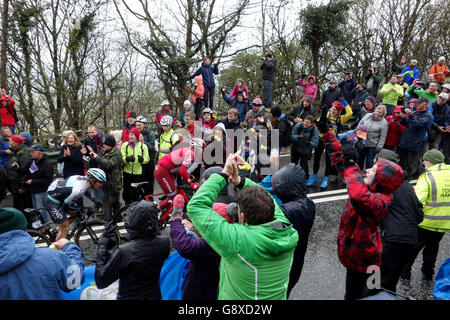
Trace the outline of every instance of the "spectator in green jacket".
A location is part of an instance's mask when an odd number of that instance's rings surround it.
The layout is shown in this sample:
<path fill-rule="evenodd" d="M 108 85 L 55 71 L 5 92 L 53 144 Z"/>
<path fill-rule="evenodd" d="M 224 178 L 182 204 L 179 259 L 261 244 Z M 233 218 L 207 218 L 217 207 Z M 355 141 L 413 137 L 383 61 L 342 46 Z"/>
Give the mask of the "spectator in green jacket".
<path fill-rule="evenodd" d="M 432 81 L 434 82 L 430 82 L 428 89 L 425 90 L 421 88 L 420 82 L 416 82 L 412 85 L 409 87 L 407 91 L 410 96 L 416 95 L 420 98 L 427 98 L 429 104 L 430 104 L 437 100 L 439 94 L 438 90 L 440 86 L 439 85 L 436 81 Z"/>
<path fill-rule="evenodd" d="M 114 137 L 108 134 L 105 139 L 102 150 L 97 154 L 93 153 L 92 157 L 101 169 L 105 171 L 107 179 L 107 182 L 103 184 L 103 211 L 105 220 L 111 217 L 116 217 L 119 215 L 120 203 L 119 201 L 120 197 L 120 192 L 122 188 L 122 158 L 120 150 L 116 146 L 116 141 Z"/>
<path fill-rule="evenodd" d="M 26 207 L 31 207 L 31 194 L 25 189 L 26 174 L 30 160 L 31 162 L 31 156 L 29 151 L 25 144 L 25 137 L 18 135 L 13 135 L 10 139 L 9 143 L 10 157 L 7 164 L 6 170 L 6 174 L 8 182 L 8 188 L 11 192 L 13 196 L 13 202 L 14 208 L 21 210 L 23 212 Z"/>
<path fill-rule="evenodd" d="M 238 172 L 238 165 L 244 162 L 238 155 L 230 155 L 221 174 L 213 173 L 194 195 L 187 207 L 191 220 L 198 231 L 205 240 L 222 258 L 220 264 L 220 278 L 218 292 L 218 300 L 265 300 L 286 299 L 287 288 L 293 255 L 298 241 L 298 234 L 268 192 L 249 179 L 239 177 Z M 237 198 L 239 223 L 230 224 L 211 208 L 218 195 L 228 180 L 238 187 Z"/>
<path fill-rule="evenodd" d="M 383 103 L 386 107 L 387 112 L 386 116 L 392 115 L 394 109 L 397 104 L 398 98 L 399 98 L 404 95 L 403 89 L 398 83 L 397 77 L 395 74 L 390 77 L 390 82 L 384 85 L 381 89 L 379 93 L 383 96 L 382 105 Z"/>

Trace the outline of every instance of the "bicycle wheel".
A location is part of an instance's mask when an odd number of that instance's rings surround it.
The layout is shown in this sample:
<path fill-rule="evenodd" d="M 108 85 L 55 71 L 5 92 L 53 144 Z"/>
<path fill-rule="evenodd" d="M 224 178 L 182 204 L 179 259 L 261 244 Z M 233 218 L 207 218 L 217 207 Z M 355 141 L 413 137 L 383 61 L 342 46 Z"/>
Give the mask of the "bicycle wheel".
<path fill-rule="evenodd" d="M 104 232 L 105 228 L 105 222 L 98 220 L 92 220 L 81 226 L 77 231 L 75 235 L 75 243 L 81 248 L 82 252 L 82 257 L 86 264 L 95 264 L 96 260 L 98 241 L 100 237 Z M 118 229 L 115 234 L 117 246 L 120 242 L 120 235 Z"/>
<path fill-rule="evenodd" d="M 26 232 L 32 237 L 35 242 L 35 247 L 38 248 L 46 248 L 50 246 L 52 242 L 46 235 L 38 231 L 30 229 L 27 229 Z"/>

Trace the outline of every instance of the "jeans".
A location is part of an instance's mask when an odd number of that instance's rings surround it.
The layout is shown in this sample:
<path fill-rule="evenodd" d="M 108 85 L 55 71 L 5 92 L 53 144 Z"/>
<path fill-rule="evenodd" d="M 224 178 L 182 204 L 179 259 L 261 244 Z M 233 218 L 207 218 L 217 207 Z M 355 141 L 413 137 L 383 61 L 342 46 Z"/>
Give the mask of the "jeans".
<path fill-rule="evenodd" d="M 203 98 L 204 102 L 204 106 L 205 108 L 208 107 L 213 110 L 214 110 L 213 106 L 214 94 L 215 88 L 210 88 L 205 86 L 204 89 L 204 94 Z"/>
<path fill-rule="evenodd" d="M 46 192 L 41 192 L 43 193 L 33 193 L 31 194 L 33 206 L 34 208 L 39 209 L 44 208 L 44 198 L 45 199 L 47 195 Z M 41 211 L 43 222 L 48 222 L 49 220 L 48 214 L 46 210 L 45 209 L 41 210 Z"/>
<path fill-rule="evenodd" d="M 322 140 L 323 139 L 319 139 L 319 143 L 317 148 L 315 150 L 314 155 L 313 172 L 314 174 L 318 174 L 320 167 L 320 162 L 321 156 L 325 149 L 325 146 Z M 332 165 L 331 162 L 330 158 L 327 152 L 325 150 L 325 164 L 326 164 L 325 168 L 325 172 L 324 176 L 328 176 L 332 174 L 336 174 L 336 171 Z"/>
<path fill-rule="evenodd" d="M 359 152 L 358 165 L 362 171 L 363 169 L 364 171 L 364 166 L 365 164 L 365 169 L 368 169 L 373 167 L 373 163 L 375 156 L 375 147 L 365 147 Z"/>
<path fill-rule="evenodd" d="M 268 80 L 264 80 L 263 89 L 264 102 L 263 102 L 265 107 L 267 108 L 271 108 L 272 106 L 272 97 L 273 85 L 273 81 Z"/>

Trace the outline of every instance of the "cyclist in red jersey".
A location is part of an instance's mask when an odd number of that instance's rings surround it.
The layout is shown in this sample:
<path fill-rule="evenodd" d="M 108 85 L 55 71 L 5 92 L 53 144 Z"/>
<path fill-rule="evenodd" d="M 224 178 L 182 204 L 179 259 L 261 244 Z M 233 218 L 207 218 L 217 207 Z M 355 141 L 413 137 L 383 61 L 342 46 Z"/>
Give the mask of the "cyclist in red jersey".
<path fill-rule="evenodd" d="M 157 206 L 159 211 L 166 209 L 172 202 L 177 193 L 176 174 L 180 175 L 185 182 L 195 191 L 199 188 L 199 183 L 193 181 L 194 177 L 190 174 L 197 168 L 198 164 L 194 162 L 196 151 L 201 151 L 207 146 L 204 140 L 200 138 L 192 138 L 189 142 L 190 146 L 177 148 L 167 155 L 164 156 L 159 160 L 154 172 L 154 177 L 159 184 L 162 190 L 168 197 Z"/>

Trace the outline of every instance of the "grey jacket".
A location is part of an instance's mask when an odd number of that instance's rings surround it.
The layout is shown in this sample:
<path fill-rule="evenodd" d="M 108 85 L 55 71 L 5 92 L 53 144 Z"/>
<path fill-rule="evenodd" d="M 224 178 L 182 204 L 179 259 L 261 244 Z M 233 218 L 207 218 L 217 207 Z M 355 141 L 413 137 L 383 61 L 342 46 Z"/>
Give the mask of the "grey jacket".
<path fill-rule="evenodd" d="M 360 124 L 366 125 L 368 129 L 366 142 L 365 147 L 373 147 L 377 148 L 381 150 L 383 148 L 388 130 L 388 126 L 387 122 L 384 118 L 373 118 L 374 113 L 368 113 L 361 119 Z"/>

